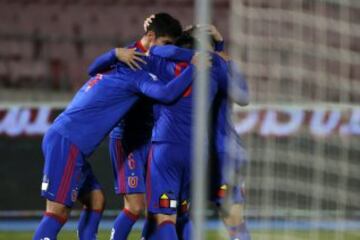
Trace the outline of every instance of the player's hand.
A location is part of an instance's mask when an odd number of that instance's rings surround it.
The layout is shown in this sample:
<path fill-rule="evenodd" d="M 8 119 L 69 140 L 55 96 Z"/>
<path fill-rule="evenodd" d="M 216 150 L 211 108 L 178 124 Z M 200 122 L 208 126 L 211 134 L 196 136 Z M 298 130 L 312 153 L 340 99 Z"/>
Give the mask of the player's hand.
<path fill-rule="evenodd" d="M 216 27 L 213 25 L 197 25 L 198 28 L 205 30 L 213 37 L 215 41 L 220 42 L 224 41 L 223 40 L 223 37 Z"/>
<path fill-rule="evenodd" d="M 199 70 L 200 64 L 200 59 L 201 55 L 200 53 L 196 53 L 193 57 L 191 61 L 191 63 L 195 65 L 197 69 L 198 68 Z M 208 69 L 211 65 L 211 55 L 207 53 L 205 54 L 206 56 L 206 66 Z"/>
<path fill-rule="evenodd" d="M 185 33 L 189 33 L 187 34 L 192 35 L 195 30 L 196 30 L 196 26 L 192 25 L 189 25 L 185 27 L 183 31 Z"/>
<path fill-rule="evenodd" d="M 226 61 L 230 61 L 231 59 L 229 55 L 224 52 L 216 52 L 217 56 L 218 55 Z"/>
<path fill-rule="evenodd" d="M 145 20 L 144 23 L 144 31 L 147 32 L 149 26 L 152 22 L 155 17 L 154 13 L 153 15 L 152 15 Z"/>
<path fill-rule="evenodd" d="M 116 48 L 115 53 L 116 51 L 116 56 L 118 59 L 118 60 L 123 62 L 128 65 L 131 69 L 135 71 L 136 70 L 142 69 L 139 63 L 147 64 L 146 61 L 141 58 L 141 56 L 146 56 L 145 53 L 137 52 L 135 48 L 128 49 L 126 48 Z"/>

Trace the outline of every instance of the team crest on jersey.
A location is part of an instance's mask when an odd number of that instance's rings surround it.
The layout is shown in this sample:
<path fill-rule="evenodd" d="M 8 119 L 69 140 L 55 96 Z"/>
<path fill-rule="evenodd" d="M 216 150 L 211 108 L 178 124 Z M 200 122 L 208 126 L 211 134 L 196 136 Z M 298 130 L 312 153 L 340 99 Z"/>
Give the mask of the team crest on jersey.
<path fill-rule="evenodd" d="M 131 170 L 134 170 L 136 167 L 136 161 L 135 161 L 133 153 L 130 153 L 128 156 L 128 165 Z"/>
<path fill-rule="evenodd" d="M 128 184 L 130 188 L 136 188 L 138 185 L 138 177 L 136 176 L 132 176 L 128 177 Z"/>
<path fill-rule="evenodd" d="M 159 207 L 162 208 L 176 208 L 177 206 L 177 201 L 173 199 L 172 199 L 168 196 L 169 195 L 165 193 L 161 195 L 159 201 Z"/>
<path fill-rule="evenodd" d="M 78 194 L 78 190 L 77 189 L 73 189 L 71 193 L 71 201 L 74 202 L 77 200 Z"/>

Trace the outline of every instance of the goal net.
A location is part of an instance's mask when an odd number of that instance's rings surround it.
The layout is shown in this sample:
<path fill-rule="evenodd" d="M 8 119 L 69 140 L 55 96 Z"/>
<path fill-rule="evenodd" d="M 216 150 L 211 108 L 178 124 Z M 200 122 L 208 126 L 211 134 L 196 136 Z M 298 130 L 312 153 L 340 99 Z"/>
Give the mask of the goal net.
<path fill-rule="evenodd" d="M 237 131 L 242 135 L 250 160 L 246 173 L 247 205 L 246 215 L 255 239 L 296 239 L 360 239 L 360 158 L 360 109 L 358 105 L 360 98 L 360 0 L 232 0 L 230 27 L 232 56 L 239 64 L 248 81 L 250 87 L 251 105 L 246 108 L 237 107 L 234 116 Z"/>

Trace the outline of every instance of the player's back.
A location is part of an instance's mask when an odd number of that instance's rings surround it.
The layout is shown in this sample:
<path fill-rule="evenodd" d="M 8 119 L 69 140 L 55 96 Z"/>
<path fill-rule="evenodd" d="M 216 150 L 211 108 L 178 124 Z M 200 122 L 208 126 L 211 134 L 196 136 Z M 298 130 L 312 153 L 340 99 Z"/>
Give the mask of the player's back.
<path fill-rule="evenodd" d="M 212 113 L 211 118 L 212 137 L 216 144 L 217 151 L 221 152 L 225 151 L 226 145 L 230 137 L 234 140 L 240 145 L 240 138 L 236 132 L 235 127 L 231 119 L 232 107 L 231 103 L 229 101 L 228 96 L 220 92 L 218 92 L 213 102 L 211 112 Z"/>
<path fill-rule="evenodd" d="M 167 105 L 161 104 L 156 106 L 156 118 L 155 125 L 153 129 L 152 141 L 157 142 L 170 142 L 180 144 L 191 144 L 192 134 L 193 108 L 193 96 L 194 94 L 193 87 L 190 87 L 184 92 L 182 97 L 172 104 Z M 209 91 L 209 95 L 208 100 L 210 104 L 213 100 L 218 90 L 219 76 L 219 71 L 223 71 L 218 66 L 214 65 L 211 69 L 210 74 Z M 176 66 L 176 75 L 180 73 L 182 69 L 187 66 L 181 63 Z"/>
<path fill-rule="evenodd" d="M 131 151 L 136 148 L 150 141 L 153 124 L 153 100 L 145 97 L 141 97 L 137 102 L 111 132 L 110 135 L 111 138 L 122 139 L 122 141 L 127 143 L 128 151 Z M 126 64 L 120 61 L 119 62 L 115 57 L 114 61 L 116 62 L 112 67 L 112 72 L 121 72 L 125 68 L 127 68 Z M 127 46 L 127 48 L 135 48 L 139 52 L 145 53 L 146 49 L 142 45 L 140 41 L 137 41 Z"/>
<path fill-rule="evenodd" d="M 102 75 L 100 74 L 92 78 L 82 86 L 64 112 L 57 117 L 52 127 L 69 139 L 81 149 L 84 154 L 90 154 L 104 137 L 116 124 L 137 100 L 137 96 L 131 91 L 133 81 L 129 80 L 143 77 L 146 73 L 142 71 L 132 71 L 124 68 L 123 73 L 118 73 Z"/>
<path fill-rule="evenodd" d="M 211 135 L 211 140 L 214 145 L 217 153 L 224 153 L 229 151 L 229 149 L 235 149 L 239 152 L 244 148 L 240 137 L 237 133 L 231 117 L 232 116 L 233 106 L 230 95 L 232 95 L 231 90 L 237 92 L 236 97 L 238 104 L 244 106 L 248 104 L 249 100 L 248 86 L 244 77 L 236 67 L 237 66 L 228 61 L 228 71 L 231 78 L 231 86 L 228 86 L 228 91 L 219 91 L 216 96 L 212 106 L 211 127 L 212 128 Z M 238 159 L 242 162 L 237 162 L 240 164 L 244 164 L 247 159 L 244 154 L 240 154 L 243 156 L 238 156 Z"/>

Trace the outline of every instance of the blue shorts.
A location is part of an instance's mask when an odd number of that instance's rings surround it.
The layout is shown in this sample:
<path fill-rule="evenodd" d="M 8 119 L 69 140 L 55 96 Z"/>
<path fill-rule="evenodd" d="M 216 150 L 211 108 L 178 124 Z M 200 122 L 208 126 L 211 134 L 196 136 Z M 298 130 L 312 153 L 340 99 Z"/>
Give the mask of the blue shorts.
<path fill-rule="evenodd" d="M 243 181 L 242 183 L 235 185 L 232 187 L 231 198 L 231 203 L 236 204 L 245 204 L 246 197 L 245 192 L 245 184 Z"/>
<path fill-rule="evenodd" d="M 153 143 L 150 152 L 148 160 L 147 180 L 146 182 L 147 188 L 146 194 L 148 210 L 151 214 L 162 214 L 171 215 L 177 213 L 178 208 L 183 210 L 188 206 L 190 199 L 191 163 L 191 147 L 186 145 L 186 146 L 179 144 L 167 143 Z"/>
<path fill-rule="evenodd" d="M 233 151 L 215 152 L 212 153 L 213 155 L 211 159 L 212 163 L 211 182 L 210 199 L 218 205 L 222 203 L 224 198 L 230 194 L 231 202 L 241 204 L 245 204 L 244 183 L 243 177 L 241 171 L 248 161 L 247 154 L 245 150 L 241 144 L 236 144 Z"/>
<path fill-rule="evenodd" d="M 66 205 L 68 207 L 72 207 L 75 201 L 80 197 L 96 189 L 101 189 L 101 187 L 93 173 L 91 167 L 76 145 L 72 144 L 67 138 L 65 138 L 54 130 L 50 129 L 44 136 L 42 144 L 42 149 L 45 160 L 45 163 L 43 173 L 43 179 L 41 187 L 41 195 L 46 199 Z"/>
<path fill-rule="evenodd" d="M 225 199 L 229 199 L 229 203 L 234 204 L 245 204 L 246 197 L 245 192 L 245 184 L 244 182 L 240 182 L 232 185 L 227 184 L 217 185 L 213 188 L 211 188 L 210 199 L 210 200 L 218 206 L 222 205 Z"/>
<path fill-rule="evenodd" d="M 119 139 L 114 138 L 110 138 L 109 142 L 109 146 L 110 156 L 112 164 L 114 177 L 114 187 L 116 194 L 124 194 L 145 193 L 145 184 L 146 164 L 149 151 L 150 144 L 146 143 L 141 145 L 141 146 L 127 152 L 126 147 L 123 142 Z"/>

